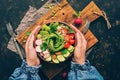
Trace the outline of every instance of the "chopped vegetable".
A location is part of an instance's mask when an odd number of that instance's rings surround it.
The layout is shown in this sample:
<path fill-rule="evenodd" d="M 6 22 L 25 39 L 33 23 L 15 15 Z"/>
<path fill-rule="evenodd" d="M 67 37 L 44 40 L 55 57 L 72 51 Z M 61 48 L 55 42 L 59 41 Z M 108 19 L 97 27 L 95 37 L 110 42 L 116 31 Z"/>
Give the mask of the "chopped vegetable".
<path fill-rule="evenodd" d="M 55 63 L 59 63 L 58 59 L 56 58 L 57 59 L 53 59 L 51 60 Z"/>
<path fill-rule="evenodd" d="M 57 55 L 61 55 L 63 53 L 59 52 L 54 53 Z"/>
<path fill-rule="evenodd" d="M 51 32 L 55 32 L 56 31 L 59 24 L 58 22 L 54 22 L 56 23 L 52 23 L 48 26 L 50 26 L 50 30 Z"/>
<path fill-rule="evenodd" d="M 46 35 L 50 33 L 47 31 L 40 31 L 41 36 L 42 35 Z"/>
<path fill-rule="evenodd" d="M 63 55 L 59 55 L 58 54 L 57 59 L 61 62 L 65 61 L 65 57 L 64 59 Z"/>
<path fill-rule="evenodd" d="M 71 39 L 70 41 L 69 39 L 69 42 L 72 46 L 75 42 L 75 40 Z"/>
<path fill-rule="evenodd" d="M 31 33 L 31 31 L 28 31 L 26 34 L 26 36 L 29 36 Z"/>
<path fill-rule="evenodd" d="M 70 35 L 69 33 L 70 39 L 74 39 L 75 36 L 72 32 Z"/>
<path fill-rule="evenodd" d="M 74 50 L 74 48 L 71 44 L 71 47 L 70 45 L 68 49 L 66 49 L 70 52 L 73 52 Z"/>
<path fill-rule="evenodd" d="M 36 45 L 40 46 L 42 43 L 42 39 L 37 39 L 35 42 Z"/>
<path fill-rule="evenodd" d="M 42 52 L 42 49 L 41 51 L 40 46 L 36 46 L 36 51 L 38 52 Z"/>
<path fill-rule="evenodd" d="M 41 38 L 41 34 L 37 34 L 37 39 L 40 39 Z"/>
<path fill-rule="evenodd" d="M 65 55 L 64 53 L 63 55 L 65 58 L 69 57 L 70 53 L 68 50 Z"/>
<path fill-rule="evenodd" d="M 65 54 L 69 51 L 67 49 L 64 49 L 61 51 L 63 56 Z"/>
<path fill-rule="evenodd" d="M 40 45 L 40 49 L 44 51 L 47 49 L 47 45 L 48 44 L 44 43 Z"/>
<path fill-rule="evenodd" d="M 55 55 L 56 54 L 52 55 L 52 59 L 56 59 L 58 57 Z"/>
<path fill-rule="evenodd" d="M 46 57 L 46 61 L 51 61 L 52 59 L 50 55 L 47 59 Z"/>
<path fill-rule="evenodd" d="M 50 27 L 46 25 L 43 25 L 42 28 L 42 30 L 49 31 L 50 31 Z"/>
<path fill-rule="evenodd" d="M 70 45 L 67 41 L 64 45 L 64 48 L 68 48 Z"/>
<path fill-rule="evenodd" d="M 70 27 L 68 31 L 70 33 L 74 33 L 74 32 Z"/>

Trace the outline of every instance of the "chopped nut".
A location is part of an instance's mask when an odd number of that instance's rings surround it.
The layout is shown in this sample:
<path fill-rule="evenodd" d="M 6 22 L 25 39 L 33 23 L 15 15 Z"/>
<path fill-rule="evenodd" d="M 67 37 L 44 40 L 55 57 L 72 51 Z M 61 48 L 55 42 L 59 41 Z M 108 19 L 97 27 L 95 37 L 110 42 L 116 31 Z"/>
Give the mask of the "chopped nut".
<path fill-rule="evenodd" d="M 61 7 L 58 7 L 59 10 L 61 10 Z"/>

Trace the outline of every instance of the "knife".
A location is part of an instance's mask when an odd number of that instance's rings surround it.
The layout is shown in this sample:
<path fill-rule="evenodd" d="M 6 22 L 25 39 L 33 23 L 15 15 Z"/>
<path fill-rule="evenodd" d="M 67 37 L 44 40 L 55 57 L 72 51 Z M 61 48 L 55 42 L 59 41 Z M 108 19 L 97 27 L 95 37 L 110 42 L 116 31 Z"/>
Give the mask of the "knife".
<path fill-rule="evenodd" d="M 85 35 L 87 32 L 90 26 L 90 22 L 91 24 L 90 20 L 87 20 L 85 26 L 84 24 L 84 29 L 83 27 L 82 33 Z"/>
<path fill-rule="evenodd" d="M 85 24 L 83 29 L 82 32 L 84 35 L 86 34 L 89 29 L 90 25 L 90 23 L 91 23 L 89 19 L 87 19 L 86 24 Z M 90 53 L 93 49 L 93 47 L 89 49 L 88 49 L 86 53 L 86 57 L 88 57 Z"/>
<path fill-rule="evenodd" d="M 9 23 L 7 24 L 6 25 L 7 29 L 11 37 L 13 37 L 13 41 L 18 54 L 19 54 L 20 58 L 23 60 L 24 59 L 23 54 L 23 52 L 20 48 L 17 42 L 15 37 L 16 35 L 16 33 L 14 32 L 12 27 L 10 23 Z"/>

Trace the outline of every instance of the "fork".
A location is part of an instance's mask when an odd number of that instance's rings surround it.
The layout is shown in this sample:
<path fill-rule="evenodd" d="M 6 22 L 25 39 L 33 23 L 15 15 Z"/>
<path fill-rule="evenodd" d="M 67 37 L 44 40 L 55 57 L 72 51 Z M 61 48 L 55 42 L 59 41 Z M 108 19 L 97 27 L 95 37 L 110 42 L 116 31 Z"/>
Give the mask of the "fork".
<path fill-rule="evenodd" d="M 10 23 L 7 23 L 6 26 L 9 33 L 12 38 L 13 36 L 13 41 L 18 54 L 19 54 L 20 58 L 23 60 L 24 59 L 23 56 L 23 52 L 20 48 L 17 42 L 15 36 L 16 38 L 16 33 L 14 32 L 12 27 Z"/>

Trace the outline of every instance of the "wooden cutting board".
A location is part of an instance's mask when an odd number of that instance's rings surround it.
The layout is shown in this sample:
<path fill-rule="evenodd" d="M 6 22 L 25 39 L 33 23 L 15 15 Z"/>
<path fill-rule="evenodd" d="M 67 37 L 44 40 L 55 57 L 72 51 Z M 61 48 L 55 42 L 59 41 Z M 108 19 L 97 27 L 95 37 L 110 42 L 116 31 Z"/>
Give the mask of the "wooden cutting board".
<path fill-rule="evenodd" d="M 24 47 L 25 43 L 27 39 L 26 32 L 31 31 L 36 27 L 39 25 L 41 25 L 49 22 L 56 21 L 61 21 L 65 22 L 69 24 L 72 24 L 75 18 L 74 18 L 73 14 L 75 14 L 75 11 L 74 10 L 69 4 L 66 0 L 63 0 L 63 1 L 53 8 L 46 14 L 37 21 L 34 25 L 30 26 L 30 28 L 26 29 L 26 30 L 16 37 L 17 41 Z M 100 17 L 100 16 L 93 14 L 93 11 L 95 11 L 101 14 L 102 14 L 100 9 L 97 7 L 93 1 L 92 1 L 82 10 L 81 15 L 82 20 L 83 18 L 83 22 L 82 25 L 78 28 L 81 32 L 84 27 L 86 17 L 87 19 L 88 17 L 90 21 L 91 19 L 91 22 L 95 20 Z M 65 62 L 65 63 L 57 65 L 48 63 L 43 63 L 43 65 L 42 69 L 44 73 L 49 79 L 50 80 L 63 70 L 70 64 L 67 62 Z M 88 31 L 85 35 L 85 37 L 88 43 L 87 48 L 88 49 L 98 42 L 97 38 L 96 38 L 90 30 L 88 30 Z"/>
<path fill-rule="evenodd" d="M 17 41 L 24 47 L 25 43 L 27 39 L 26 32 L 31 31 L 36 27 L 39 25 L 41 25 L 49 22 L 56 21 L 61 21 L 65 22 L 69 24 L 72 24 L 74 19 L 76 18 L 72 15 L 76 13 L 75 12 L 74 10 L 69 4 L 66 0 L 63 0 L 63 1 L 53 8 L 46 14 L 38 20 L 35 24 L 31 26 L 19 35 L 16 37 Z M 88 5 L 88 6 L 83 9 L 81 13 L 81 18 L 83 19 L 83 23 L 82 24 L 79 28 L 80 32 L 84 27 L 86 17 L 87 18 L 88 18 L 92 21 L 96 20 L 96 19 L 101 16 L 99 16 L 95 14 L 93 14 L 93 10 L 94 11 L 101 13 L 101 10 L 95 5 L 93 1 L 91 1 Z M 85 37 L 88 43 L 87 48 L 88 49 L 94 45 L 94 44 L 98 42 L 97 38 L 94 36 L 90 30 L 88 30 L 88 31 L 85 35 Z"/>

